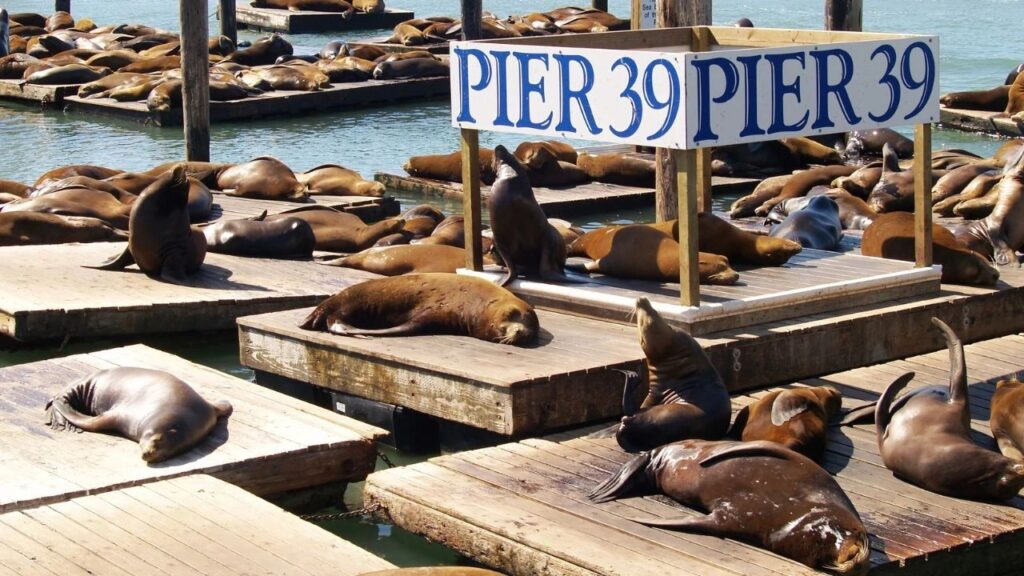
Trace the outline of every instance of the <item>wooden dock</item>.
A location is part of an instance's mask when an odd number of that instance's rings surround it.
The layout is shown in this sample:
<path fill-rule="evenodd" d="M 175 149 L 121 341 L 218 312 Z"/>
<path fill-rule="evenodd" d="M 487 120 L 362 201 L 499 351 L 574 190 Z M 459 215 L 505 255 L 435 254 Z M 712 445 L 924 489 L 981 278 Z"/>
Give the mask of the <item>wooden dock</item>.
<path fill-rule="evenodd" d="M 392 28 L 398 24 L 415 17 L 414 11 L 387 8 L 383 13 L 373 14 L 357 12 L 348 20 L 343 19 L 341 13 L 331 12 L 307 11 L 294 12 L 289 10 L 266 8 L 257 8 L 245 3 L 239 3 L 236 7 L 237 27 L 266 32 L 305 33 Z"/>
<path fill-rule="evenodd" d="M 448 76 L 398 80 L 368 80 L 360 82 L 339 83 L 318 91 L 273 91 L 236 101 L 222 102 L 210 101 L 210 122 L 239 121 L 276 116 L 301 114 L 333 109 L 344 109 L 411 100 L 421 101 L 425 99 L 446 97 L 450 92 L 450 82 Z M 64 109 L 71 112 L 110 116 L 158 126 L 182 126 L 182 111 L 179 107 L 163 112 L 150 111 L 145 102 L 121 102 L 108 98 L 81 98 L 77 96 L 67 96 L 63 101 Z"/>
<path fill-rule="evenodd" d="M 191 286 L 181 286 L 150 279 L 133 266 L 123 272 L 97 270 L 82 267 L 101 263 L 124 249 L 124 242 L 14 247 L 0 248 L 0 333 L 22 342 L 119 335 L 232 329 L 237 317 L 313 305 L 349 285 L 377 275 L 351 269 L 323 266 L 310 261 L 248 258 L 208 253 L 200 273 L 191 277 Z"/>
<path fill-rule="evenodd" d="M 584 213 L 633 208 L 649 207 L 654 202 L 654 189 L 626 186 L 597 182 L 590 182 L 576 186 L 561 188 L 533 187 L 534 194 L 548 217 L 569 218 Z M 392 190 L 421 194 L 427 197 L 462 198 L 462 183 L 378 172 L 373 177 Z M 752 191 L 759 181 L 755 179 L 723 177 L 715 176 L 712 180 L 714 194 L 746 194 Z M 490 186 L 482 185 L 480 191 L 485 200 L 490 192 Z"/>
<path fill-rule="evenodd" d="M 0 369 L 0 437 L 5 438 L 0 454 L 0 513 L 18 510 L 190 474 L 208 473 L 258 495 L 273 495 L 363 479 L 374 467 L 377 452 L 373 443 L 384 431 L 211 369 L 141 345 L 137 345 L 8 367 Z M 116 366 L 140 366 L 168 371 L 187 382 L 207 400 L 227 399 L 235 408 L 228 420 L 222 420 L 207 439 L 194 449 L 154 466 L 142 461 L 137 443 L 111 434 L 56 432 L 45 425 L 44 404 L 68 384 L 95 371 Z"/>
<path fill-rule="evenodd" d="M 76 95 L 80 85 L 53 85 L 23 84 L 20 80 L 0 79 L 0 100 L 9 100 L 38 103 L 43 108 L 55 108 L 62 105 L 65 97 Z"/>
<path fill-rule="evenodd" d="M 1024 124 L 1012 120 L 1004 114 L 984 111 L 955 109 L 943 107 L 940 110 L 940 123 L 943 127 L 972 132 L 976 132 L 1005 137 L 1019 137 L 1024 136 Z"/>
<path fill-rule="evenodd" d="M 26 575 L 63 575 L 86 576 L 92 574 L 123 576 L 149 574 L 178 575 L 249 575 L 254 574 L 356 576 L 367 571 L 394 568 L 392 564 L 241 489 L 210 476 L 199 474 L 93 495 L 82 496 L 63 502 L 0 514 L 0 573 Z"/>
<path fill-rule="evenodd" d="M 366 222 L 374 222 L 400 213 L 400 203 L 392 197 L 338 196 L 314 195 L 309 197 L 310 202 L 303 203 L 284 201 L 242 198 L 215 191 L 213 191 L 213 205 L 210 220 L 253 218 L 265 211 L 270 215 L 314 204 L 321 205 L 357 215 Z"/>
<path fill-rule="evenodd" d="M 444 544 L 473 559 L 513 575 L 554 574 L 591 575 L 708 574 L 723 575 L 818 573 L 757 548 L 727 540 L 642 526 L 627 518 L 639 516 L 670 517 L 696 513 L 662 497 L 633 498 L 602 504 L 589 503 L 585 495 L 632 456 L 619 449 L 613 438 L 588 438 L 577 432 L 436 458 L 425 463 L 378 472 L 369 476 L 364 493 L 365 502 L 382 504 L 384 515 L 405 529 Z M 873 574 L 927 574 L 962 575 L 1001 574 L 1024 559 L 1024 498 L 1018 497 L 1003 506 L 942 497 L 898 480 L 880 462 L 873 426 L 831 429 L 824 467 L 833 474 L 858 509 L 871 536 Z M 908 369 L 917 372 L 913 386 L 948 383 L 948 360 L 945 351 L 800 382 L 795 386 L 833 384 L 843 391 L 848 408 L 876 398 L 887 384 Z M 1024 337 L 1016 335 L 969 345 L 966 354 L 971 387 L 973 424 L 978 437 L 987 433 L 988 407 L 995 380 L 1024 368 Z M 734 411 L 766 392 L 733 398 Z"/>

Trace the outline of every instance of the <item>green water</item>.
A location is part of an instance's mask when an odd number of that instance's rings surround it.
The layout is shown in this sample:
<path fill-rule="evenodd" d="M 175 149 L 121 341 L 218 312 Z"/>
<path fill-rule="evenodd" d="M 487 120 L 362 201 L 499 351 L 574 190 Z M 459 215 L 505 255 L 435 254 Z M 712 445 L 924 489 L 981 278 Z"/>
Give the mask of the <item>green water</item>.
<path fill-rule="evenodd" d="M 369 175 L 376 171 L 397 172 L 410 155 L 453 151 L 457 146 L 457 133 L 451 126 L 446 100 L 433 100 L 374 108 L 212 126 L 211 150 L 214 161 L 243 161 L 260 155 L 274 155 L 299 171 L 324 163 L 341 163 Z M 90 163 L 135 170 L 182 158 L 181 129 L 164 129 L 128 122 L 37 110 L 32 106 L 4 103 L 0 105 L 0 178 L 31 182 L 48 169 L 70 163 Z M 1024 13 L 1020 0 L 910 0 L 898 1 L 864 0 L 864 30 L 940 35 L 941 91 L 989 87 L 1001 82 L 1009 69 L 1021 62 L 1019 23 Z M 62 348 L 55 345 L 10 349 L 0 342 L 0 367 L 140 342 L 251 381 L 253 372 L 239 365 L 235 332 L 162 336 L 139 339 L 108 339 L 67 342 Z M 460 560 L 450 551 L 388 525 L 366 518 L 322 523 L 325 528 L 397 564 L 404 566 L 456 563 Z M 751 1 L 715 0 L 713 22 L 726 25 L 745 15 L 765 27 L 818 28 L 823 20 L 823 0 Z M 177 31 L 177 1 L 75 0 L 72 9 L 75 16 L 88 16 L 99 24 L 137 22 Z M 1001 140 L 937 129 L 933 140 L 936 148 L 961 147 L 987 156 Z M 386 36 L 386 30 L 288 37 L 300 53 L 316 53 L 324 43 L 337 38 L 353 40 Z M 500 2 L 484 1 L 484 9 L 503 15 L 544 10 L 568 4 L 563 1 L 507 0 Z M 394 0 L 394 7 L 415 10 L 418 15 L 456 15 L 459 4 L 456 0 Z M 633 210 L 586 215 L 575 223 L 587 226 L 651 219 L 651 211 Z M 26 11 L 49 12 L 53 1 L 0 0 L 0 5 L 12 12 Z M 509 135 L 483 134 L 482 145 L 516 144 L 522 139 Z M 346 492 L 344 507 L 355 510 L 360 506 L 361 485 L 356 484 Z M 400 465 L 425 459 L 389 451 L 390 458 Z M 628 14 L 628 0 L 610 0 L 610 10 L 621 15 Z M 404 205 L 419 203 L 420 198 L 398 195 Z M 461 212 L 461 205 L 441 202 L 444 210 Z M 242 30 L 241 39 L 258 37 Z"/>

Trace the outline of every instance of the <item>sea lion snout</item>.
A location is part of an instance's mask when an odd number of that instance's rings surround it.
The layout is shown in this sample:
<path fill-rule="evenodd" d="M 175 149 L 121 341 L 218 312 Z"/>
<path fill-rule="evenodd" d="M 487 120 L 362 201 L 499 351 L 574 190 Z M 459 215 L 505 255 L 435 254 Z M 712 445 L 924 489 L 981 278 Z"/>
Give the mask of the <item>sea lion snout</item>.
<path fill-rule="evenodd" d="M 142 459 L 148 463 L 153 463 L 165 460 L 172 456 L 180 446 L 175 446 L 179 431 L 175 428 L 171 428 L 166 431 L 166 435 L 162 432 L 155 432 L 147 436 L 143 436 L 140 440 L 140 446 L 142 453 Z"/>

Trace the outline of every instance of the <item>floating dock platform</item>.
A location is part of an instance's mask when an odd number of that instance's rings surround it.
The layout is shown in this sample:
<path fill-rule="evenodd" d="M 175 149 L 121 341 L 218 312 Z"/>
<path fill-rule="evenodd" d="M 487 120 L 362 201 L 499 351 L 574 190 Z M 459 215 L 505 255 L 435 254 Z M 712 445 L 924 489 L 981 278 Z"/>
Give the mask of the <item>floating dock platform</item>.
<path fill-rule="evenodd" d="M 395 568 L 392 564 L 241 489 L 210 476 L 198 474 L 92 495 L 85 495 L 54 504 L 0 514 L 0 573 L 26 575 L 60 574 L 73 576 L 162 574 L 167 576 L 204 575 L 298 574 L 332 576 L 357 576 L 369 571 Z"/>
<path fill-rule="evenodd" d="M 338 196 L 312 195 L 307 203 L 272 200 L 264 200 L 238 197 L 220 192 L 213 191 L 213 206 L 210 218 L 210 222 L 222 219 L 239 219 L 256 217 L 265 211 L 270 215 L 314 204 L 320 205 L 355 214 L 366 222 L 374 222 L 400 213 L 400 204 L 394 197 Z"/>
<path fill-rule="evenodd" d="M 102 242 L 87 244 L 5 247 L 0 252 L 0 334 L 22 342 L 72 338 L 231 329 L 240 316 L 315 305 L 348 285 L 378 276 L 367 272 L 319 265 L 311 261 L 250 258 L 208 253 L 200 273 L 192 276 L 190 286 L 176 285 L 148 278 L 133 266 L 123 271 L 106 271 L 82 267 L 99 264 L 124 250 L 125 242 Z"/>
<path fill-rule="evenodd" d="M 71 96 L 76 94 L 80 86 L 79 84 L 71 85 L 54 85 L 24 84 L 20 80 L 0 79 L 0 100 L 9 100 L 38 103 L 42 107 L 47 108 L 60 106 L 66 96 Z"/>
<path fill-rule="evenodd" d="M 137 345 L 7 367 L 0 369 L 0 436 L 4 437 L 3 464 L 0 469 L 0 513 L 35 507 L 190 474 L 210 474 L 263 497 L 361 480 L 374 468 L 377 453 L 374 442 L 384 431 L 151 348 Z M 142 461 L 137 442 L 109 434 L 56 432 L 46 425 L 43 408 L 48 400 L 69 384 L 98 370 L 118 366 L 134 366 L 165 370 L 187 382 L 208 401 L 225 399 L 233 403 L 233 414 L 221 420 L 204 442 L 187 452 L 154 466 Z"/>
<path fill-rule="evenodd" d="M 378 472 L 369 476 L 364 493 L 365 502 L 384 506 L 382 514 L 403 528 L 450 547 L 470 558 L 513 575 L 549 574 L 643 576 L 651 574 L 744 575 L 819 574 L 800 564 L 735 541 L 642 526 L 629 517 L 674 517 L 698 513 L 662 497 L 631 498 L 602 504 L 591 503 L 585 496 L 630 458 L 611 438 L 589 438 L 577 432 L 436 458 L 420 464 Z M 873 425 L 831 429 L 824 466 L 834 476 L 856 506 L 871 537 L 873 574 L 1000 574 L 1024 560 L 1024 498 L 1018 497 L 1001 506 L 940 496 L 897 479 L 883 466 L 878 452 Z M 917 371 L 913 386 L 948 385 L 948 358 L 944 351 L 805 381 L 794 386 L 831 384 L 843 390 L 846 408 L 876 399 L 886 385 L 907 370 Z M 1016 335 L 966 346 L 966 356 L 971 390 L 973 427 L 979 440 L 987 434 L 989 400 L 996 380 L 1024 369 L 1024 337 Z M 732 398 L 735 412 L 766 392 Z"/>
<path fill-rule="evenodd" d="M 258 8 L 240 2 L 236 7 L 236 19 L 238 27 L 263 32 L 307 33 L 392 28 L 398 24 L 415 17 L 414 11 L 387 8 L 384 12 L 373 14 L 357 12 L 348 19 L 344 19 L 341 13 L 335 12 L 307 11 L 291 11 L 282 9 Z"/>
<path fill-rule="evenodd" d="M 940 111 L 940 123 L 942 127 L 971 132 L 976 132 L 1005 137 L 1019 137 L 1024 136 L 1024 124 L 1012 120 L 1006 115 L 1001 113 L 984 111 L 957 109 L 942 107 Z"/>

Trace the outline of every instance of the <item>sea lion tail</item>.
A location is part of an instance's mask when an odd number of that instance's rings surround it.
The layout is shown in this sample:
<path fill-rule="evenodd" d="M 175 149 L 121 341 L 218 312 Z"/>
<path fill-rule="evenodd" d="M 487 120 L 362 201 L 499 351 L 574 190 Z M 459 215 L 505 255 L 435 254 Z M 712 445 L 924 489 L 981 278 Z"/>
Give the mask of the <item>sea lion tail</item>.
<path fill-rule="evenodd" d="M 886 430 L 891 418 L 890 406 L 895 397 L 915 376 L 915 372 L 908 372 L 895 380 L 884 390 L 875 407 L 875 420 L 877 437 L 881 439 Z"/>
<path fill-rule="evenodd" d="M 651 452 L 642 452 L 624 465 L 608 479 L 594 489 L 588 496 L 591 501 L 597 503 L 607 502 L 622 497 L 632 496 L 647 487 L 648 483 L 645 473 L 651 461 Z"/>
<path fill-rule="evenodd" d="M 844 542 L 843 548 L 840 552 L 846 555 L 847 559 L 833 563 L 822 565 L 821 569 L 843 575 L 859 575 L 867 573 L 869 566 L 869 559 L 871 550 L 869 538 L 867 532 L 861 532 L 857 540 Z"/>
<path fill-rule="evenodd" d="M 309 330 L 326 331 L 326 325 L 328 312 L 327 308 L 321 305 L 314 309 L 303 321 L 299 326 L 302 329 Z"/>
<path fill-rule="evenodd" d="M 962 342 L 953 330 L 945 323 L 934 316 L 931 320 L 933 324 L 941 330 L 945 338 L 949 352 L 950 373 L 949 390 L 950 402 L 967 402 L 968 394 L 965 359 Z"/>
<path fill-rule="evenodd" d="M 133 257 L 128 247 L 126 247 L 122 253 L 97 266 L 91 266 L 85 265 L 82 267 L 102 270 L 122 270 L 135 262 Z"/>

